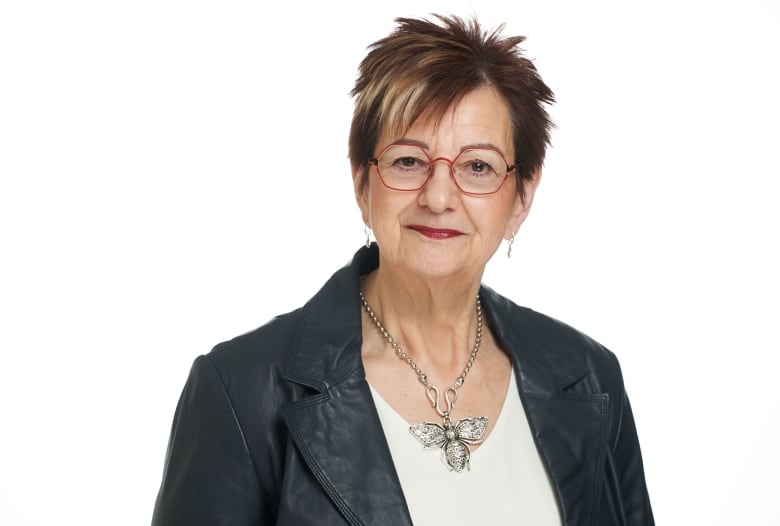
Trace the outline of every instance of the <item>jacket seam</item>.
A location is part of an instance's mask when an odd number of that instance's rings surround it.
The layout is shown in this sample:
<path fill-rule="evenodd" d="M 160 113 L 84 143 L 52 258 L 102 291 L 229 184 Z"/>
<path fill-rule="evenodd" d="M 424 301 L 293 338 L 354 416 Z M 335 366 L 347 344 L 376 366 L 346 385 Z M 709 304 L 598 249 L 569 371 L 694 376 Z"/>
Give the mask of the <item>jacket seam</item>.
<path fill-rule="evenodd" d="M 613 452 L 616 450 L 622 429 L 623 417 L 623 413 L 625 408 L 626 394 L 621 369 L 619 363 L 617 363 L 617 369 L 616 373 L 621 387 L 620 405 L 616 417 L 616 424 L 614 438 L 611 448 Z"/>
<path fill-rule="evenodd" d="M 257 468 L 254 459 L 248 446 L 248 442 L 244 432 L 225 384 L 210 356 L 204 355 L 210 368 L 213 372 L 226 399 L 234 422 L 241 438 L 243 448 L 249 460 L 248 466 L 252 469 L 258 490 L 262 494 L 260 482 L 257 473 Z"/>
<path fill-rule="evenodd" d="M 599 524 L 600 501 L 604 471 L 606 468 L 606 451 L 608 442 L 609 422 L 609 410 L 610 398 L 608 394 L 604 394 L 602 398 L 600 405 L 601 427 L 599 444 L 601 445 L 599 453 L 599 460 L 597 464 L 598 467 L 593 492 L 593 500 L 594 506 L 591 524 L 595 525 Z"/>
<path fill-rule="evenodd" d="M 303 332 L 303 328 L 305 325 L 305 315 L 309 307 L 308 301 L 299 312 L 292 331 L 292 338 L 291 338 L 288 346 L 284 364 L 284 370 L 286 371 L 290 370 L 294 367 L 297 356 L 297 349 Z"/>

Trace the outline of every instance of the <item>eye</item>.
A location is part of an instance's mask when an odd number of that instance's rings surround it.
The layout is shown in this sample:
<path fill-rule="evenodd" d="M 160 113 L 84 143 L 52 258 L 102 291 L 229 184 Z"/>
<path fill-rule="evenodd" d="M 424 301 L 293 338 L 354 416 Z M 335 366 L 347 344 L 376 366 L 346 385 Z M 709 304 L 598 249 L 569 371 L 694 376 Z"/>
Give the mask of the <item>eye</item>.
<path fill-rule="evenodd" d="M 414 157 L 402 157 L 395 160 L 394 164 L 395 164 L 405 168 L 412 168 L 416 166 L 421 164 L 420 160 Z"/>
<path fill-rule="evenodd" d="M 473 172 L 478 173 L 482 173 L 487 172 L 492 170 L 492 167 L 487 163 L 480 160 L 475 160 L 470 163 L 469 169 Z"/>
<path fill-rule="evenodd" d="M 430 162 L 425 152 L 420 148 L 414 145 L 399 144 L 389 146 L 380 156 L 378 160 L 378 168 L 381 174 L 386 177 L 410 180 L 415 180 L 426 177 L 430 169 Z"/>
<path fill-rule="evenodd" d="M 457 166 L 457 172 L 461 175 L 470 178 L 482 178 L 496 175 L 493 166 L 488 162 L 478 158 L 465 160 Z"/>
<path fill-rule="evenodd" d="M 408 155 L 403 154 L 399 155 L 394 155 L 387 160 L 387 163 L 382 163 L 381 168 L 388 174 L 393 173 L 399 176 L 418 176 L 426 174 L 429 168 L 429 164 L 427 160 L 414 155 Z"/>
<path fill-rule="evenodd" d="M 495 181 L 504 178 L 505 171 L 502 167 L 506 165 L 501 155 L 498 151 L 486 148 L 465 149 L 456 159 L 454 166 L 455 175 L 463 182 L 470 181 L 465 184 L 475 184 L 480 185 L 478 191 L 484 190 L 484 185 L 492 185 Z"/>

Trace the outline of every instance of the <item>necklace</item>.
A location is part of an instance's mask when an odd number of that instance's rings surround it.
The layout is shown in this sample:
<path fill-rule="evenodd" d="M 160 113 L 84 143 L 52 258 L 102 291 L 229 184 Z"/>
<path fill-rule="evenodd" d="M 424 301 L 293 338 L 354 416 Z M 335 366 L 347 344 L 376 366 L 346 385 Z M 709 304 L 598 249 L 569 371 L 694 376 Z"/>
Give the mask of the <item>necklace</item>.
<path fill-rule="evenodd" d="M 440 389 L 430 383 L 426 375 L 403 348 L 389 334 L 367 302 L 362 292 L 360 292 L 361 302 L 370 318 L 398 356 L 411 367 L 426 390 L 426 394 L 434 409 L 443 420 L 442 425 L 426 422 L 409 426 L 410 433 L 421 442 L 426 449 L 441 448 L 442 460 L 449 469 L 459 473 L 470 468 L 470 452 L 469 444 L 477 444 L 481 442 L 488 423 L 487 417 L 466 417 L 453 424 L 450 417 L 458 396 L 458 390 L 462 386 L 476 359 L 481 343 L 483 323 L 483 315 L 479 295 L 476 301 L 477 325 L 475 343 L 463 372 L 456 379 L 453 385 L 445 390 L 443 396 L 446 408 L 442 409 Z"/>

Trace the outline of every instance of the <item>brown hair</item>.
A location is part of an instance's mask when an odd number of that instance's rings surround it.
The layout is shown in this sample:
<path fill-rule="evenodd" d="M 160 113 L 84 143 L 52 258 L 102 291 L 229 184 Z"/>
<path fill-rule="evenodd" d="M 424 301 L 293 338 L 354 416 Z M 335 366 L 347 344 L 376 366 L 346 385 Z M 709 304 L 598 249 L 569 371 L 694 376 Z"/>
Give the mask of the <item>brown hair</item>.
<path fill-rule="evenodd" d="M 359 67 L 359 76 L 351 93 L 355 98 L 355 108 L 349 137 L 349 155 L 353 171 L 360 172 L 360 188 L 367 184 L 368 160 L 374 156 L 380 133 L 386 129 L 397 136 L 406 132 L 416 120 L 422 117 L 436 120 L 468 93 L 483 86 L 493 87 L 505 100 L 511 116 L 515 158 L 518 192 L 524 197 L 524 184 L 543 163 L 552 123 L 543 105 L 555 102 L 553 92 L 545 85 L 532 62 L 523 56 L 518 46 L 526 38 L 521 36 L 501 38 L 502 25 L 491 33 L 484 32 L 475 18 L 467 22 L 459 18 L 434 15 L 442 25 L 423 19 L 397 18 L 397 27 L 389 36 L 373 43 Z"/>

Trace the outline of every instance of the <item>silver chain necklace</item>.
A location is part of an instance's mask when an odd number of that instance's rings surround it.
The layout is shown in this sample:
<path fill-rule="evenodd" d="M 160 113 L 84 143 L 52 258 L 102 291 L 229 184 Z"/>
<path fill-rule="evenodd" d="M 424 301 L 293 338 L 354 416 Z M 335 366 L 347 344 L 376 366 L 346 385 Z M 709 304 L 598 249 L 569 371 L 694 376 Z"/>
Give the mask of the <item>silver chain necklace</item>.
<path fill-rule="evenodd" d="M 483 315 L 479 295 L 476 301 L 477 325 L 475 342 L 464 370 L 451 387 L 447 388 L 444 394 L 446 409 L 442 409 L 440 392 L 438 388 L 430 383 L 426 375 L 403 348 L 389 334 L 367 302 L 362 292 L 360 292 L 360 299 L 367 313 L 397 355 L 410 366 L 426 389 L 426 394 L 434 409 L 443 418 L 443 425 L 429 422 L 412 425 L 409 429 L 411 434 L 421 442 L 426 449 L 441 448 L 443 462 L 451 470 L 459 473 L 470 468 L 470 445 L 480 443 L 488 424 L 487 416 L 463 418 L 453 425 L 450 416 L 458 396 L 458 390 L 462 386 L 476 359 L 482 339 Z"/>

